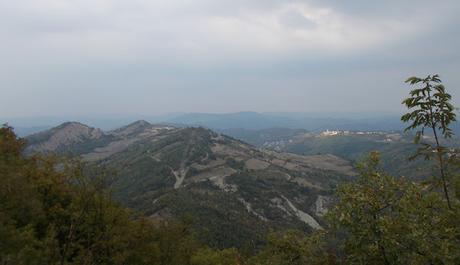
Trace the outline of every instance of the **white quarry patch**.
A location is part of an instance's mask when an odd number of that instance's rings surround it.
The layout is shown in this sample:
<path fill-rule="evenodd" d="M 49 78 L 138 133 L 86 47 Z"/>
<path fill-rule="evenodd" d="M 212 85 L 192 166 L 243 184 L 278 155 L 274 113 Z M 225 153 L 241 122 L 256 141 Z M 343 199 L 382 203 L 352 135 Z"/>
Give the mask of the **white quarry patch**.
<path fill-rule="evenodd" d="M 176 171 L 171 168 L 170 168 L 172 172 L 176 179 L 176 181 L 174 185 L 174 189 L 176 189 L 180 188 L 184 180 L 187 173 L 187 169 L 181 167 L 180 169 Z"/>
<path fill-rule="evenodd" d="M 292 216 L 292 214 L 289 210 L 284 207 L 283 202 L 281 198 L 274 198 L 270 200 L 274 205 L 274 206 L 278 208 L 284 212 L 289 216 Z"/>
<path fill-rule="evenodd" d="M 293 178 L 290 174 L 286 173 L 283 173 L 286 175 L 286 179 L 289 181 Z"/>
<path fill-rule="evenodd" d="M 151 158 L 157 162 L 161 162 L 160 155 L 160 153 L 153 155 L 151 155 Z"/>
<path fill-rule="evenodd" d="M 251 204 L 243 199 L 244 198 L 238 198 L 239 201 L 244 204 L 248 212 L 254 215 L 260 219 L 261 220 L 267 222 L 268 220 L 267 218 L 253 210 Z"/>
<path fill-rule="evenodd" d="M 319 229 L 323 229 L 320 225 L 313 217 L 306 213 L 296 208 L 285 196 L 281 195 L 282 198 L 286 201 L 288 205 L 298 218 L 301 221 L 307 224 L 314 229 L 321 230 Z"/>
<path fill-rule="evenodd" d="M 316 215 L 321 217 L 325 215 L 328 211 L 328 210 L 326 207 L 326 205 L 329 199 L 325 196 L 318 195 L 318 197 L 315 203 L 315 213 Z"/>

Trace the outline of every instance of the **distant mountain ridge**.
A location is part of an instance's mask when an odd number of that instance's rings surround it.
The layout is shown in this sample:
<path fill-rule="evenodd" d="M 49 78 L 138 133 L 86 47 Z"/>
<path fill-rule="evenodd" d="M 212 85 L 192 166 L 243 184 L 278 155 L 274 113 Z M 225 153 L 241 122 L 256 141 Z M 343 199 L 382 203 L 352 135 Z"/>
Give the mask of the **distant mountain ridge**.
<path fill-rule="evenodd" d="M 293 129 L 304 129 L 314 131 L 319 131 L 328 129 L 349 130 L 383 131 L 400 130 L 404 128 L 398 116 L 367 118 L 327 118 L 323 117 L 319 118 L 286 114 L 285 116 L 253 112 L 237 112 L 239 113 L 216 114 L 196 113 L 184 114 L 168 121 L 179 124 L 198 125 L 214 129 L 228 129 L 232 128 L 257 129 L 257 130 L 278 127 Z"/>
<path fill-rule="evenodd" d="M 233 129 L 240 129 L 259 130 L 273 128 L 302 129 L 314 132 L 322 131 L 327 129 L 331 130 L 374 131 L 401 131 L 406 127 L 400 120 L 400 115 L 393 114 L 379 115 L 347 115 L 342 116 L 337 113 L 325 115 L 303 113 L 262 113 L 246 111 L 248 112 L 224 113 L 220 114 L 210 113 L 177 113 L 159 116 L 139 116 L 141 120 L 157 124 L 169 124 L 177 126 L 200 126 L 216 130 Z M 26 136 L 52 127 L 66 118 L 48 118 L 24 119 L 2 119 L 3 124 L 7 122 L 11 125 L 16 128 L 20 136 Z M 98 118 L 87 118 L 83 119 L 86 123 L 96 127 L 101 128 L 106 131 L 122 126 L 134 119 L 132 118 L 111 116 L 106 118 L 102 117 Z M 451 128 L 460 136 L 460 122 L 454 122 Z"/>
<path fill-rule="evenodd" d="M 207 129 L 198 127 L 178 127 L 151 124 L 145 121 L 137 121 L 121 128 L 106 132 L 77 123 L 66 123 L 50 130 L 29 137 L 28 152 L 47 152 L 68 153 L 80 156 L 87 164 L 86 171 L 94 175 L 103 168 L 112 173 L 107 177 L 117 200 L 151 217 L 161 219 L 191 217 L 193 225 L 206 241 L 217 247 L 234 246 L 251 242 L 258 244 L 265 239 L 264 235 L 269 231 L 293 228 L 309 231 L 321 229 L 323 223 L 322 218 L 330 201 L 331 188 L 339 182 L 352 178 L 356 174 L 349 162 L 333 155 L 317 155 L 305 156 L 261 150 L 243 142 Z"/>

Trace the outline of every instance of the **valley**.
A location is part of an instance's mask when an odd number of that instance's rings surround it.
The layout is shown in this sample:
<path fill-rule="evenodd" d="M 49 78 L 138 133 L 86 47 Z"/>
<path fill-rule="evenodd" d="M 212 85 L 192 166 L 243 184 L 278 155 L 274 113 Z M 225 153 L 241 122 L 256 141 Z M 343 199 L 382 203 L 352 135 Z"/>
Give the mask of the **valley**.
<path fill-rule="evenodd" d="M 371 151 L 378 151 L 381 155 L 383 168 L 390 173 L 396 176 L 403 176 L 419 180 L 424 178 L 428 172 L 432 172 L 432 164 L 420 158 L 412 160 L 408 158 L 414 155 L 420 146 L 413 143 L 413 135 L 409 133 L 404 133 L 400 131 L 359 131 L 337 130 L 327 130 L 316 132 L 312 132 L 300 129 L 276 128 L 270 128 L 261 130 L 239 129 L 227 129 L 218 131 L 254 145 L 261 149 L 292 153 L 302 155 L 332 154 L 346 160 L 355 165 L 367 156 Z M 460 140 L 455 137 L 447 141 L 442 142 L 448 146 L 455 147 L 460 146 Z M 434 138 L 428 134 L 423 137 L 422 142 L 430 143 L 434 143 Z"/>

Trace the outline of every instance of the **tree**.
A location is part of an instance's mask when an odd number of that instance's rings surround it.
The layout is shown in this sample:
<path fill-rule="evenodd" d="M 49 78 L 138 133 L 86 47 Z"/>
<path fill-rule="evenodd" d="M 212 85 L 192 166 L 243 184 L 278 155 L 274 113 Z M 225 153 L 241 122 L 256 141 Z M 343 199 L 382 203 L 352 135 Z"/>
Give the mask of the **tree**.
<path fill-rule="evenodd" d="M 146 218 L 140 218 L 127 209 L 112 201 L 110 195 L 101 183 L 99 178 L 89 178 L 84 175 L 81 164 L 58 162 L 55 158 L 40 156 L 26 157 L 22 155 L 25 145 L 25 141 L 17 137 L 11 127 L 4 126 L 0 128 L 0 264 L 6 265 L 15 264 L 67 264 L 131 264 L 136 265 L 149 264 L 190 264 L 191 258 L 201 246 L 194 237 L 192 232 L 184 224 L 156 222 Z"/>
<path fill-rule="evenodd" d="M 298 231 L 288 231 L 283 233 L 274 233 L 269 235 L 267 246 L 257 255 L 249 260 L 248 264 L 253 265 L 297 265 L 308 264 L 313 265 L 317 264 L 319 265 L 336 264 L 336 260 L 334 255 L 328 251 L 326 239 L 327 233 L 323 231 L 318 231 L 311 235 L 306 236 L 302 233 Z"/>
<path fill-rule="evenodd" d="M 440 177 L 445 198 L 447 202 L 449 209 L 452 209 L 451 201 L 448 188 L 449 182 L 447 172 L 446 158 L 448 155 L 449 150 L 445 147 L 441 145 L 441 138 L 451 138 L 453 133 L 449 125 L 456 120 L 456 116 L 453 105 L 450 103 L 451 99 L 451 95 L 447 93 L 438 75 L 429 75 L 425 78 L 411 77 L 405 81 L 413 86 L 420 84 L 421 87 L 413 89 L 410 93 L 410 97 L 406 99 L 402 102 L 408 109 L 413 111 L 402 116 L 401 120 L 405 122 L 410 122 L 410 125 L 404 131 L 415 129 L 419 131 L 416 132 L 415 142 L 419 143 L 427 128 L 432 131 L 435 141 L 435 145 L 433 146 L 427 143 L 423 143 L 423 147 L 419 149 L 416 155 L 422 155 L 427 159 L 431 159 L 434 155 L 437 159 Z"/>
<path fill-rule="evenodd" d="M 371 153 L 368 159 L 359 165 L 360 174 L 357 181 L 341 185 L 337 191 L 338 203 L 328 214 L 328 218 L 332 231 L 343 240 L 344 264 L 459 264 L 460 260 L 460 229 L 458 222 L 460 215 L 460 211 L 451 211 L 443 201 L 440 193 L 433 191 L 426 191 L 423 184 L 412 182 L 402 178 L 394 178 L 380 169 L 378 153 Z"/>
<path fill-rule="evenodd" d="M 230 249 L 218 250 L 214 250 L 210 248 L 202 248 L 193 255 L 191 259 L 191 264 L 194 265 L 236 265 L 241 264 L 239 255 L 237 250 L 232 248 Z"/>

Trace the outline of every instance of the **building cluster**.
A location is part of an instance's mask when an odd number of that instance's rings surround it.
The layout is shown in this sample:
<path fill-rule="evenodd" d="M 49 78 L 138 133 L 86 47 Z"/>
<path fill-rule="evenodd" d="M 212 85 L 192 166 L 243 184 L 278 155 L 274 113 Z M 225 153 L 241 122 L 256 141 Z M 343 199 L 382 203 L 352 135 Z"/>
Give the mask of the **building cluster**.
<path fill-rule="evenodd" d="M 318 135 L 323 136 L 329 136 L 348 135 L 383 135 L 387 133 L 383 132 L 365 131 L 357 131 L 339 130 L 331 130 L 327 129 L 326 131 L 323 131 Z"/>

